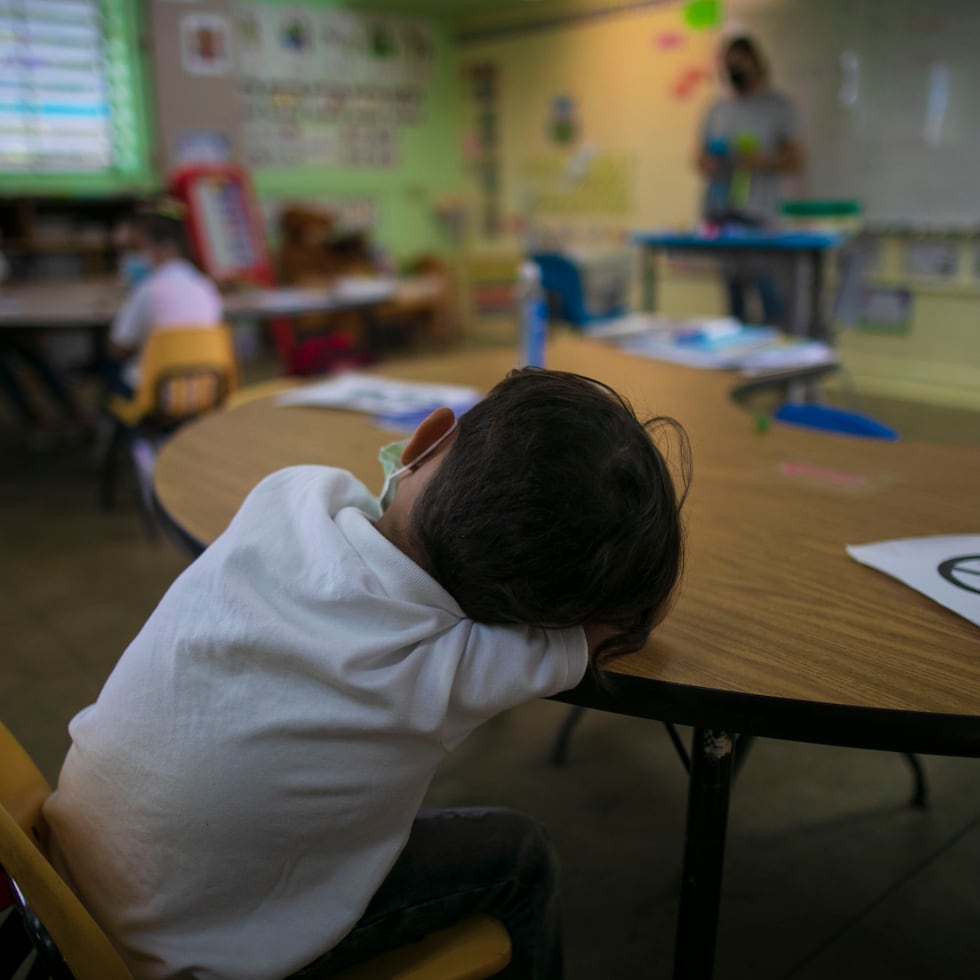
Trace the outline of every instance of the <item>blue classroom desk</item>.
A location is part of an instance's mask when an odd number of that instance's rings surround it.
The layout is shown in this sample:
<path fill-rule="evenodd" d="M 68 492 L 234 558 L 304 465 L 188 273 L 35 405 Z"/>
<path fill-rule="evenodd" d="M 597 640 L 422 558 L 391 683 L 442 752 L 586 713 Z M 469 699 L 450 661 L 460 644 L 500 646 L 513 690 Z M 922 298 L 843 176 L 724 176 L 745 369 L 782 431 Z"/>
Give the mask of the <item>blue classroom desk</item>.
<path fill-rule="evenodd" d="M 644 253 L 643 270 L 644 308 L 652 313 L 656 307 L 656 256 L 658 252 L 695 252 L 720 257 L 749 254 L 764 256 L 791 256 L 793 261 L 793 288 L 790 332 L 796 336 L 828 340 L 829 336 L 823 306 L 825 260 L 828 253 L 843 243 L 844 235 L 827 232 L 742 230 L 738 232 L 708 236 L 693 232 L 634 232 L 631 236 L 632 243 L 641 247 Z"/>

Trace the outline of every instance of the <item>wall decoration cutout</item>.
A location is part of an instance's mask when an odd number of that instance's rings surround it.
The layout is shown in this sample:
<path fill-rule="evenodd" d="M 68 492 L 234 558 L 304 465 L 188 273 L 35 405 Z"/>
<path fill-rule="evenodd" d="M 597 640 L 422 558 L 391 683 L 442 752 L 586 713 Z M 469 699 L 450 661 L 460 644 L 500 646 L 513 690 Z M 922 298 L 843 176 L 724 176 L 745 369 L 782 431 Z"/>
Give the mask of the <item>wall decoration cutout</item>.
<path fill-rule="evenodd" d="M 280 43 L 285 50 L 299 53 L 310 52 L 313 47 L 313 31 L 312 26 L 308 18 L 302 15 L 291 15 L 284 18 L 279 35 Z"/>
<path fill-rule="evenodd" d="M 652 43 L 655 48 L 665 51 L 678 49 L 684 46 L 686 39 L 684 33 L 674 30 L 660 33 L 653 38 Z"/>
<path fill-rule="evenodd" d="M 573 97 L 566 95 L 559 95 L 552 100 L 547 132 L 550 141 L 560 145 L 568 145 L 577 141 L 579 134 L 579 126 L 576 103 Z"/>
<path fill-rule="evenodd" d="M 673 98 L 680 100 L 686 100 L 696 94 L 701 85 L 710 81 L 711 73 L 708 69 L 697 66 L 689 66 L 681 71 L 669 86 L 668 91 Z"/>
<path fill-rule="evenodd" d="M 686 25 L 693 30 L 708 30 L 721 27 L 723 19 L 722 0 L 687 0 L 682 9 L 682 16 Z"/>

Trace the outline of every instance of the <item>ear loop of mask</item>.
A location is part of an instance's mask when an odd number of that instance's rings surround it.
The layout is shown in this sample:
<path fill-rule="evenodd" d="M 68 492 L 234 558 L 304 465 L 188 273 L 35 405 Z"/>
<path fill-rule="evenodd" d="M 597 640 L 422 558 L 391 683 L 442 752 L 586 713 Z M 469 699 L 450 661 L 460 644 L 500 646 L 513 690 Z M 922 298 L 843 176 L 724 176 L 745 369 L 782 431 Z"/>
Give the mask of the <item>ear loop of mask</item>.
<path fill-rule="evenodd" d="M 401 466 L 386 473 L 384 483 L 379 497 L 379 501 L 383 511 L 390 505 L 391 501 L 388 497 L 390 491 L 393 495 L 395 481 L 402 475 L 410 471 L 433 452 L 455 432 L 458 426 L 458 419 L 454 419 L 452 426 L 441 436 L 409 463 Z"/>

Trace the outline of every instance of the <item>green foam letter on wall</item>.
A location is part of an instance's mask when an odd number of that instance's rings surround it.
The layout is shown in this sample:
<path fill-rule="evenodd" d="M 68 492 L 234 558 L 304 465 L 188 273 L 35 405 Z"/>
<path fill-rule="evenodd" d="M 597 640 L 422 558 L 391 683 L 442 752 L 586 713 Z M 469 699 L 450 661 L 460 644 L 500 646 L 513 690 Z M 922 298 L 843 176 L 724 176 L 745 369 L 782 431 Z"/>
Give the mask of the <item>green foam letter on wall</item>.
<path fill-rule="evenodd" d="M 696 30 L 706 30 L 715 28 L 720 26 L 722 21 L 722 0 L 690 0 L 683 7 L 682 15 L 685 23 L 689 28 Z"/>

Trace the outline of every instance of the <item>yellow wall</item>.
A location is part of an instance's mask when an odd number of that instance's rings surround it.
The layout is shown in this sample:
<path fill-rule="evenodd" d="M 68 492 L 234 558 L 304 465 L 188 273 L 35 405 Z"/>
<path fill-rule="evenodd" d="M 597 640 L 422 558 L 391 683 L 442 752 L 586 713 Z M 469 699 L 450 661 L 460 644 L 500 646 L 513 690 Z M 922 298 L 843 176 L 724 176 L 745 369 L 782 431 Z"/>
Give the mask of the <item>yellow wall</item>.
<path fill-rule="evenodd" d="M 584 22 L 461 44 L 460 58 L 464 73 L 469 66 L 487 62 L 497 67 L 500 81 L 498 142 L 504 210 L 515 217 L 524 211 L 530 189 L 537 200 L 547 199 L 536 220 L 583 241 L 608 234 L 610 240 L 626 229 L 655 225 L 689 225 L 697 212 L 700 186 L 691 164 L 698 123 L 714 92 L 712 59 L 717 38 L 713 32 L 688 30 L 681 19 L 681 4 L 668 4 L 639 12 L 626 12 Z M 575 196 L 595 193 L 590 174 L 566 187 L 541 176 L 541 161 L 554 160 L 556 173 L 575 151 L 556 146 L 547 136 L 550 107 L 555 96 L 571 96 L 576 102 L 581 129 L 580 142 L 596 149 L 597 157 L 592 169 L 624 170 L 622 184 L 608 188 L 607 200 L 593 214 L 579 215 Z M 685 98 L 670 92 L 691 68 L 712 75 L 696 84 Z M 478 182 L 471 172 L 466 188 L 471 204 L 479 197 Z M 474 124 L 472 112 L 465 126 Z"/>
<path fill-rule="evenodd" d="M 466 33 L 460 47 L 461 69 L 485 62 L 497 66 L 500 80 L 497 115 L 500 126 L 498 155 L 502 211 L 512 218 L 506 234 L 489 244 L 480 233 L 477 220 L 470 220 L 469 253 L 519 254 L 524 232 L 518 219 L 529 200 L 538 202 L 533 223 L 567 245 L 620 243 L 629 229 L 669 226 L 690 227 L 697 217 L 700 182 L 690 166 L 701 116 L 717 92 L 713 76 L 717 32 L 688 30 L 683 21 L 681 2 L 564 25 L 476 40 Z M 908 285 L 914 292 L 913 316 L 907 334 L 897 336 L 851 331 L 839 334 L 844 363 L 857 387 L 870 393 L 980 409 L 980 283 L 970 266 L 967 279 L 947 286 L 911 281 L 892 262 L 885 281 Z M 624 162 L 626 206 L 619 186 L 597 190 L 587 179 L 577 184 L 539 177 L 545 163 L 558 173 L 574 151 L 551 145 L 546 135 L 550 103 L 556 95 L 571 95 L 578 104 L 582 139 L 609 163 Z M 716 278 L 707 270 L 680 273 L 664 268 L 660 295 L 665 312 L 681 316 L 719 312 L 724 304 Z M 479 189 L 478 160 L 464 164 L 466 196 L 471 216 L 478 214 Z M 678 98 L 672 87 L 691 68 L 710 73 L 687 98 Z M 463 138 L 476 126 L 475 108 L 464 97 Z M 596 210 L 581 212 L 584 199 L 597 200 Z M 576 0 L 579 8 L 587 9 L 589 0 Z M 539 15 L 549 4 L 534 5 Z M 680 44 L 665 42 L 673 34 Z"/>

